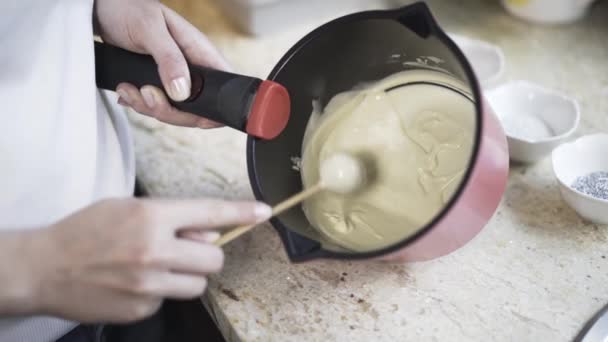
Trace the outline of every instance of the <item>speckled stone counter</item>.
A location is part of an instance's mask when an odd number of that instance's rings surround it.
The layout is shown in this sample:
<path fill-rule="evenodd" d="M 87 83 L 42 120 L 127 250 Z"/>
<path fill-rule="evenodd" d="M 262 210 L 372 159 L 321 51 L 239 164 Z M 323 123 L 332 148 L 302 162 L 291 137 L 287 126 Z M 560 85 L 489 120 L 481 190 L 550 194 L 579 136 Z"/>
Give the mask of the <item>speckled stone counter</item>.
<path fill-rule="evenodd" d="M 585 223 L 562 201 L 548 158 L 532 166 L 513 166 L 507 191 L 496 215 L 481 234 L 459 251 L 435 261 L 403 265 L 393 265 L 364 262 L 321 261 L 297 265 L 289 264 L 278 238 L 269 226 L 261 227 L 226 248 L 227 258 L 224 272 L 212 278 L 205 300 L 228 341 L 567 341 L 572 339 L 587 320 L 608 301 L 608 227 Z M 526 79 L 571 94 L 581 102 L 582 120 L 578 134 L 608 130 L 608 1 L 600 2 L 585 21 L 571 26 L 555 27 L 533 26 L 508 16 L 495 0 L 438 1 L 428 1 L 439 21 L 448 31 L 486 40 L 502 46 L 506 55 L 507 69 L 503 80 Z M 153 195 L 167 197 L 199 197 L 252 198 L 246 174 L 244 136 L 226 129 L 211 131 L 170 127 L 139 116 L 133 116 L 140 177 Z M 261 38 L 250 38 L 235 30 L 210 0 L 175 0 L 167 2 L 209 35 L 238 71 L 264 77 L 287 49 L 315 25 L 284 28 L 281 32 Z"/>

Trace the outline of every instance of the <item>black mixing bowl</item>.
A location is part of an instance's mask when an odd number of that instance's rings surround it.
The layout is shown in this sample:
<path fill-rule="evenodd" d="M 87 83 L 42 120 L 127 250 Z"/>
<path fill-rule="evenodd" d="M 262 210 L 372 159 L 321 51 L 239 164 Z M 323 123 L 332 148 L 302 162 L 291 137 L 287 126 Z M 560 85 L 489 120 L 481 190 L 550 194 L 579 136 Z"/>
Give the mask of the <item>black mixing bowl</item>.
<path fill-rule="evenodd" d="M 268 78 L 283 85 L 289 90 L 291 98 L 291 118 L 286 128 L 278 138 L 266 141 L 249 136 L 247 144 L 247 157 L 249 177 L 257 199 L 273 205 L 302 190 L 302 184 L 299 171 L 293 169 L 293 158 L 301 156 L 302 141 L 309 117 L 313 111 L 313 100 L 319 101 L 323 107 L 335 95 L 366 81 L 376 81 L 394 73 L 413 68 L 410 62 L 424 56 L 433 56 L 443 60 L 441 67 L 469 86 L 477 107 L 477 138 L 481 119 L 480 94 L 472 69 L 464 56 L 456 46 L 438 26 L 425 3 L 417 3 L 402 8 L 386 11 L 371 11 L 352 14 L 332 21 L 311 32 L 292 47 L 278 63 Z M 309 223 L 300 206 L 270 220 L 279 234 L 292 261 L 298 262 L 320 257 L 337 258 L 370 258 L 396 251 L 416 239 L 441 218 L 453 203 L 448 203 L 445 209 L 416 234 L 383 249 L 364 253 L 347 251 L 326 241 Z M 451 202 L 458 197 L 462 185 Z M 476 140 L 474 150 L 478 150 Z"/>

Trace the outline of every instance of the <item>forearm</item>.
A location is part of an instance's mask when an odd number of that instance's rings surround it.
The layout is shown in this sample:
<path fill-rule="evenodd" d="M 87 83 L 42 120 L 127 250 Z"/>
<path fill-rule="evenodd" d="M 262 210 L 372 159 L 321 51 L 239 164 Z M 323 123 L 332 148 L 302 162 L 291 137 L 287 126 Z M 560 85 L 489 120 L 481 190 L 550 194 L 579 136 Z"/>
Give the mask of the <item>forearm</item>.
<path fill-rule="evenodd" d="M 37 256 L 31 253 L 36 251 L 37 236 L 41 231 L 14 231 L 9 232 L 0 232 L 0 316 L 8 316 L 34 314 L 37 309 L 36 288 L 38 288 L 36 270 L 33 266 Z"/>

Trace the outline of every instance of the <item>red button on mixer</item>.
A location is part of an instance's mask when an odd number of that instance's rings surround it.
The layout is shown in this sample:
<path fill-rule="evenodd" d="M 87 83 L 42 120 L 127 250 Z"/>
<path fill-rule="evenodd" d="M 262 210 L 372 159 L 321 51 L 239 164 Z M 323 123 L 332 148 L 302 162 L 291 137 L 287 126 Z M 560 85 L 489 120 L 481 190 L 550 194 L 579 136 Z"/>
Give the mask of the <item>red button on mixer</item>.
<path fill-rule="evenodd" d="M 246 127 L 246 132 L 251 135 L 264 139 L 272 139 L 278 136 L 286 126 L 289 119 L 291 106 L 289 95 L 285 87 L 275 82 L 269 81 L 263 81 L 259 87 L 253 103 Z"/>

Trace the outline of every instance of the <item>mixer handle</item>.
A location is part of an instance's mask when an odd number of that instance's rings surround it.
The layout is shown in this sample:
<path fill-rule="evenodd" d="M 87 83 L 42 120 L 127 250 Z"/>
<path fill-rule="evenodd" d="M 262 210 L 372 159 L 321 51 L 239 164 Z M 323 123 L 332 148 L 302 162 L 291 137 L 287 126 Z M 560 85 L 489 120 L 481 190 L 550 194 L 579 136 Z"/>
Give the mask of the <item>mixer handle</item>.
<path fill-rule="evenodd" d="M 190 97 L 184 101 L 174 101 L 167 97 L 172 105 L 179 110 L 197 115 L 261 138 L 270 139 L 276 137 L 287 124 L 290 109 L 289 96 L 285 88 L 273 82 L 189 64 L 192 88 Z M 119 84 L 124 82 L 132 84 L 139 88 L 145 85 L 152 85 L 164 90 L 163 84 L 159 76 L 157 64 L 151 56 L 135 53 L 103 43 L 95 42 L 96 74 L 96 80 L 98 88 L 114 91 Z"/>

